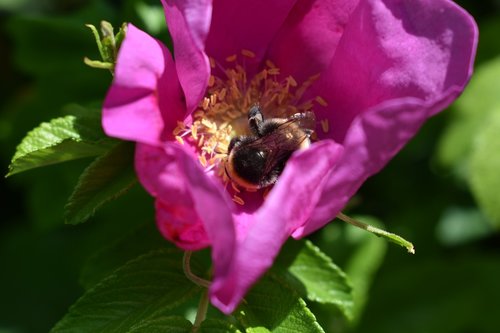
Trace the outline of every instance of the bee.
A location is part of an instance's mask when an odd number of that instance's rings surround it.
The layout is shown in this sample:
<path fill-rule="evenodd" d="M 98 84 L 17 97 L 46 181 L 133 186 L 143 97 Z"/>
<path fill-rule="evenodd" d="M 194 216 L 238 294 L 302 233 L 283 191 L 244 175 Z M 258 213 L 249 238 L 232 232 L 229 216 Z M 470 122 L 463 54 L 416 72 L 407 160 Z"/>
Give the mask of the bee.
<path fill-rule="evenodd" d="M 257 190 L 274 184 L 284 169 L 287 161 L 296 150 L 306 148 L 311 144 L 310 137 L 314 130 L 316 124 L 313 112 L 297 113 L 288 118 L 276 118 L 264 119 L 261 106 L 257 104 L 248 109 L 248 126 L 252 135 L 233 137 L 228 146 L 228 157 L 225 164 L 225 170 L 228 177 L 235 183 L 249 190 Z"/>

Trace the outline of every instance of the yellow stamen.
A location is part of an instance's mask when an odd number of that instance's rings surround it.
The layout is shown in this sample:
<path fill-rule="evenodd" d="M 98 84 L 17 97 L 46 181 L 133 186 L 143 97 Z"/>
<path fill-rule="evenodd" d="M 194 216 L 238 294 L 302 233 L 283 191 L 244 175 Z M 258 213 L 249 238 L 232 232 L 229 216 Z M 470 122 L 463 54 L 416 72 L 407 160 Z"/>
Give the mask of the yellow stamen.
<path fill-rule="evenodd" d="M 209 57 L 210 66 L 211 68 L 215 68 L 215 60 L 211 57 Z"/>
<path fill-rule="evenodd" d="M 249 50 L 243 49 L 241 52 L 242 55 L 247 57 L 250 58 L 255 58 L 255 53 Z"/>
<path fill-rule="evenodd" d="M 237 56 L 238 55 L 234 54 L 230 56 L 225 59 L 228 62 L 233 62 L 237 60 Z"/>
<path fill-rule="evenodd" d="M 328 103 L 320 96 L 316 96 L 315 101 L 320 105 L 324 107 L 328 106 Z"/>
<path fill-rule="evenodd" d="M 201 156 L 200 154 L 198 158 L 202 166 L 205 167 L 207 166 L 207 161 L 205 155 L 202 154 Z"/>
<path fill-rule="evenodd" d="M 178 142 L 182 145 L 184 145 L 184 141 L 182 137 L 178 136 L 175 137 Z"/>
<path fill-rule="evenodd" d="M 271 68 L 276 68 L 276 66 L 272 61 L 268 60 L 265 61 L 267 62 L 265 62 L 268 67 Z"/>
<path fill-rule="evenodd" d="M 232 199 L 234 202 L 238 204 L 243 206 L 245 204 L 244 200 L 240 197 L 236 195 L 234 195 Z"/>
<path fill-rule="evenodd" d="M 215 78 L 212 74 L 209 78 L 208 86 L 211 87 L 215 84 Z"/>
<path fill-rule="evenodd" d="M 231 185 L 232 187 L 235 192 L 239 193 L 241 192 L 240 190 L 234 182 L 231 182 Z"/>
<path fill-rule="evenodd" d="M 328 119 L 325 119 L 321 120 L 321 126 L 324 133 L 328 133 L 329 131 L 329 123 Z"/>

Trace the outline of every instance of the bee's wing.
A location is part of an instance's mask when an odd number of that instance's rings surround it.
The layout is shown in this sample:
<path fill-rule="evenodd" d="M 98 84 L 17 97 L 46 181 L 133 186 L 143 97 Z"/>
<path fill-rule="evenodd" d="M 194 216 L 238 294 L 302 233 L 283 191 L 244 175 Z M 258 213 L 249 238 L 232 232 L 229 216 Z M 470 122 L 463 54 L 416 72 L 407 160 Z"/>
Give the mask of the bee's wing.
<path fill-rule="evenodd" d="M 291 116 L 289 120 L 292 120 L 297 123 L 297 125 L 309 135 L 315 130 L 316 125 L 316 121 L 315 114 L 310 111 L 306 111 L 302 113 L 297 113 Z"/>
<path fill-rule="evenodd" d="M 304 140 L 308 139 L 312 131 L 310 131 L 301 127 L 301 122 L 304 118 L 297 117 L 293 116 L 281 124 L 272 132 L 250 143 L 249 146 L 265 151 L 267 156 L 265 165 L 263 175 L 267 175 L 273 172 L 277 169 L 282 169 L 285 163 L 293 152 L 299 149 Z M 295 134 L 299 133 L 299 137 L 296 137 L 292 140 L 286 137 L 288 132 L 289 134 L 292 130 Z M 298 131 L 297 128 L 298 125 L 302 130 Z"/>

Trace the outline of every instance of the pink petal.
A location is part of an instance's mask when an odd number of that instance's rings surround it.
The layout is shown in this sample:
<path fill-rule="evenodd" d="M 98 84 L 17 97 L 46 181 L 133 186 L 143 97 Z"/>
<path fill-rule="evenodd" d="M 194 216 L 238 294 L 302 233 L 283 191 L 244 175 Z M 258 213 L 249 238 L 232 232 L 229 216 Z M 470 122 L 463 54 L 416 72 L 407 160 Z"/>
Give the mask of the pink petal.
<path fill-rule="evenodd" d="M 285 75 L 292 75 L 297 82 L 303 82 L 311 76 L 322 72 L 328 67 L 351 14 L 359 1 L 347 0 L 298 0 L 294 7 L 271 44 L 268 56 L 281 70 Z"/>
<path fill-rule="evenodd" d="M 329 172 L 333 167 L 341 154 L 342 148 L 334 142 L 326 140 L 313 145 L 310 149 L 298 152 L 290 159 L 278 182 L 270 193 L 260 210 L 255 214 L 253 223 L 249 226 L 246 236 L 238 241 L 237 247 L 229 274 L 225 276 L 216 275 L 210 290 L 212 303 L 222 311 L 227 314 L 231 313 L 239 303 L 246 292 L 272 264 L 281 247 L 295 227 L 301 225 L 306 221 L 319 198 L 321 188 Z M 221 266 L 214 257 L 215 267 Z"/>
<path fill-rule="evenodd" d="M 192 112 L 197 106 L 203 97 L 204 97 L 210 74 L 210 68 L 208 58 L 204 52 L 205 42 L 210 26 L 212 11 L 212 0 L 161 0 L 165 10 L 166 21 L 175 46 L 174 53 L 177 71 L 181 85 L 186 97 L 186 105 L 188 112 Z"/>
<path fill-rule="evenodd" d="M 217 61 L 225 65 L 225 58 L 235 54 L 241 56 L 241 50 L 249 50 L 255 53 L 258 60 L 263 57 L 271 41 L 285 20 L 296 0 L 284 0 L 276 1 L 260 0 L 244 1 L 220 0 L 214 2 L 212 24 L 207 42 L 207 53 Z"/>
<path fill-rule="evenodd" d="M 103 108 L 103 127 L 107 135 L 123 139 L 152 144 L 159 144 L 166 126 L 168 134 L 172 131 L 177 119 L 182 119 L 184 112 L 181 102 L 182 96 L 178 88 L 177 78 L 173 61 L 168 50 L 164 45 L 132 25 L 128 25 L 127 35 L 121 46 L 116 66 L 113 84 L 106 97 Z M 160 107 L 157 93 L 160 88 L 162 92 L 162 98 Z"/>
<path fill-rule="evenodd" d="M 168 143 L 162 148 L 142 144 L 138 144 L 136 152 L 136 168 L 139 179 L 148 192 L 156 198 L 157 222 L 159 228 L 163 235 L 180 247 L 187 250 L 195 250 L 217 243 L 218 247 L 214 246 L 213 252 L 227 268 L 227 256 L 233 252 L 232 245 L 236 239 L 231 212 L 232 204 L 220 185 L 208 177 L 190 152 L 176 143 Z"/>
<path fill-rule="evenodd" d="M 360 4 L 352 16 L 329 69 L 324 77 L 332 80 L 318 82 L 316 93 L 329 97 L 329 108 L 316 109 L 319 118 L 329 118 L 330 132 L 326 137 L 331 137 L 343 143 L 345 152 L 325 187 L 322 197 L 309 223 L 302 229 L 296 231 L 293 237 L 301 237 L 321 227 L 334 217 L 367 178 L 380 170 L 414 135 L 425 120 L 451 103 L 460 93 L 470 78 L 477 40 L 477 29 L 472 18 L 450 1 L 425 0 L 404 2 L 393 0 L 378 1 L 370 0 Z"/>

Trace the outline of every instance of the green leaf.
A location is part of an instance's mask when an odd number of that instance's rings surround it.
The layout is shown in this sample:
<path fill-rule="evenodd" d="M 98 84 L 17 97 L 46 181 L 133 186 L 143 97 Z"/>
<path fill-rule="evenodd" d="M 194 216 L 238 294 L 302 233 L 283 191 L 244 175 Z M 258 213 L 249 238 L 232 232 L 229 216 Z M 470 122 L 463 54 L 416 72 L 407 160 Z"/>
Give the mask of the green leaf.
<path fill-rule="evenodd" d="M 152 252 L 127 263 L 86 293 L 70 308 L 69 312 L 51 331 L 52 333 L 89 332 L 95 333 L 104 332 L 159 332 L 159 328 L 167 332 L 185 332 L 189 326 L 186 321 L 176 317 L 169 317 L 173 311 L 198 293 L 200 289 L 185 278 L 182 268 L 182 252 L 178 250 L 164 250 Z"/>
<path fill-rule="evenodd" d="M 131 333 L 191 333 L 192 325 L 188 320 L 183 317 L 179 316 L 158 316 L 158 317 L 139 323 L 131 328 L 125 332 Z M 119 332 L 124 332 L 120 330 Z"/>
<path fill-rule="evenodd" d="M 277 261 L 279 266 L 285 264 L 290 272 L 299 284 L 293 284 L 302 295 L 308 299 L 323 304 L 329 304 L 334 305 L 339 308 L 346 317 L 351 318 L 352 316 L 353 301 L 352 288 L 344 272 L 332 262 L 331 258 L 309 241 L 291 241 L 286 244 L 281 253 Z"/>
<path fill-rule="evenodd" d="M 8 176 L 35 168 L 91 156 L 97 156 L 107 151 L 115 141 L 106 137 L 102 131 L 99 118 L 91 117 L 78 117 L 71 115 L 54 119 L 47 123 L 43 123 L 38 127 L 31 131 L 27 135 L 18 146 L 10 164 Z"/>
<path fill-rule="evenodd" d="M 133 166 L 134 148 L 133 143 L 123 142 L 118 144 L 104 155 L 99 157 L 92 163 L 87 168 L 79 178 L 78 183 L 65 208 L 65 218 L 67 223 L 72 224 L 82 223 L 90 217 L 104 204 L 122 195 L 136 183 L 136 179 Z"/>
<path fill-rule="evenodd" d="M 163 248 L 173 249 L 172 244 L 165 240 L 160 234 L 156 227 L 156 224 L 151 221 L 143 224 L 142 226 L 131 232 L 126 236 L 118 240 L 99 250 L 87 260 L 80 274 L 80 282 L 87 290 L 95 285 L 118 268 L 122 266 L 127 262 L 151 251 L 156 249 Z"/>
<path fill-rule="evenodd" d="M 478 208 L 451 207 L 446 209 L 436 227 L 436 237 L 443 245 L 452 246 L 462 245 L 491 235 L 495 231 L 490 222 Z"/>
<path fill-rule="evenodd" d="M 198 329 L 198 333 L 241 333 L 241 331 L 239 330 L 232 324 L 227 321 L 222 320 L 218 319 L 213 319 L 209 318 L 205 320 L 204 320 L 201 325 L 199 331 Z"/>
<path fill-rule="evenodd" d="M 267 332 L 301 332 L 305 333 L 312 332 L 324 332 L 309 309 L 304 301 L 293 287 L 289 285 L 287 280 L 275 274 L 271 273 L 263 278 L 251 289 L 234 315 L 248 333 Z"/>
<path fill-rule="evenodd" d="M 384 230 L 366 223 L 360 221 L 350 217 L 342 213 L 338 213 L 337 218 L 343 221 L 359 228 L 367 231 L 375 235 L 386 239 L 398 245 L 406 248 L 409 253 L 414 254 L 415 252 L 414 245 L 402 237 L 398 235 Z"/>
<path fill-rule="evenodd" d="M 453 112 L 449 115 L 453 118 L 441 139 L 439 145 L 438 156 L 441 163 L 448 167 L 455 167 L 459 175 L 467 176 L 468 160 L 473 147 L 476 135 L 482 132 L 482 128 L 495 107 L 500 104 L 500 94 L 498 94 L 498 87 L 500 84 L 500 57 L 496 59 L 480 66 L 472 78 L 470 83 L 462 95 L 454 105 Z"/>
<path fill-rule="evenodd" d="M 494 223 L 496 227 L 500 227 L 500 197 L 498 190 L 500 187 L 500 142 L 499 138 L 500 128 L 500 103 L 492 112 L 491 116 L 488 121 L 484 124 L 481 131 L 478 135 L 474 146 L 474 150 L 471 157 L 470 168 L 470 182 L 472 191 L 480 207 L 488 218 Z"/>
<path fill-rule="evenodd" d="M 346 271 L 353 285 L 353 297 L 354 301 L 353 314 L 353 322 L 355 323 L 361 319 L 361 314 L 368 299 L 369 290 L 375 274 L 383 262 L 387 248 L 387 242 L 383 239 L 374 237 L 360 229 L 354 228 L 346 228 L 346 238 L 352 243 L 357 245 L 352 254 L 349 258 L 346 267 Z M 368 222 L 372 225 L 380 225 L 380 222 L 373 218 L 366 216 L 360 216 L 356 219 L 361 219 Z"/>

